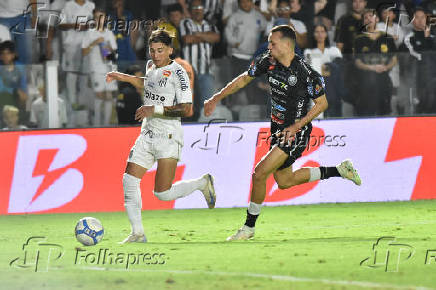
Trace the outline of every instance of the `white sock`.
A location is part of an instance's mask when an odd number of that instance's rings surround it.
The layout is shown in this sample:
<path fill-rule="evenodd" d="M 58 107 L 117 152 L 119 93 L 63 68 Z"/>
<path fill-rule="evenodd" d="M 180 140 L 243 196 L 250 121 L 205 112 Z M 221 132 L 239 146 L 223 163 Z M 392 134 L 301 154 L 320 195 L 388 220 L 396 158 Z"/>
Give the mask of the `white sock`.
<path fill-rule="evenodd" d="M 104 103 L 104 110 L 103 125 L 107 126 L 108 125 L 109 125 L 112 113 L 112 100 L 105 100 Z"/>
<path fill-rule="evenodd" d="M 161 192 L 154 192 L 155 196 L 159 199 L 164 201 L 168 201 L 173 200 L 187 196 L 194 192 L 195 190 L 199 190 L 203 189 L 206 185 L 206 180 L 203 177 L 196 179 L 179 181 L 172 185 L 171 189 Z"/>
<path fill-rule="evenodd" d="M 319 167 L 315 167 L 313 168 L 309 168 L 310 172 L 310 175 L 309 182 L 315 181 L 320 179 L 321 178 L 321 174 L 320 169 Z"/>
<path fill-rule="evenodd" d="M 261 210 L 262 204 L 258 204 L 253 202 L 250 202 L 248 208 L 248 212 L 252 215 L 259 215 Z"/>
<path fill-rule="evenodd" d="M 102 99 L 96 97 L 94 101 L 94 126 L 100 126 L 101 124 L 101 113 L 103 101 Z"/>
<path fill-rule="evenodd" d="M 142 201 L 140 189 L 140 181 L 142 180 L 126 173 L 124 173 L 123 178 L 124 200 L 124 204 L 130 223 L 131 223 L 132 233 L 141 235 L 144 234 L 144 231 L 142 223 L 141 213 L 142 205 Z"/>

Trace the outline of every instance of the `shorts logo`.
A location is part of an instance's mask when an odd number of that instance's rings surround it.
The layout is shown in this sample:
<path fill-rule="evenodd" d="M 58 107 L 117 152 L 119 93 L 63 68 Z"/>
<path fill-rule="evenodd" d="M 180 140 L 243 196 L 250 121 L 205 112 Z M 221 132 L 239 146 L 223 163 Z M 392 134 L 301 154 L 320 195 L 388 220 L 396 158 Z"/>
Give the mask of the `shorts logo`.
<path fill-rule="evenodd" d="M 297 76 L 293 75 L 290 75 L 288 79 L 288 83 L 292 86 L 296 86 L 295 85 L 297 82 Z"/>
<path fill-rule="evenodd" d="M 180 82 L 181 88 L 182 91 L 186 91 L 189 87 L 187 81 L 184 76 L 183 73 L 184 72 L 180 69 L 179 68 L 176 72 L 176 76 L 177 75 Z"/>
<path fill-rule="evenodd" d="M 164 70 L 163 72 L 163 76 L 168 77 L 172 76 L 171 75 L 171 71 L 167 70 Z"/>

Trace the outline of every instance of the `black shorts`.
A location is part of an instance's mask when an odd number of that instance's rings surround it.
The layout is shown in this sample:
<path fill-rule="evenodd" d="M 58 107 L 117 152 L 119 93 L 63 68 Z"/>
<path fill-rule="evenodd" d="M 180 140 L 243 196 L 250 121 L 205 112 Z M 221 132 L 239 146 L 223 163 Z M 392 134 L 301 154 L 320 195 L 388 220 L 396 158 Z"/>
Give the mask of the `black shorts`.
<path fill-rule="evenodd" d="M 302 154 L 306 148 L 309 143 L 311 131 L 312 131 L 312 127 L 311 122 L 302 128 L 296 135 L 294 140 L 292 141 L 290 145 L 284 144 L 280 144 L 279 139 L 274 135 L 271 136 L 271 140 L 270 151 L 275 145 L 288 155 L 288 157 L 286 160 L 278 169 L 279 170 L 287 168 L 293 164 Z"/>

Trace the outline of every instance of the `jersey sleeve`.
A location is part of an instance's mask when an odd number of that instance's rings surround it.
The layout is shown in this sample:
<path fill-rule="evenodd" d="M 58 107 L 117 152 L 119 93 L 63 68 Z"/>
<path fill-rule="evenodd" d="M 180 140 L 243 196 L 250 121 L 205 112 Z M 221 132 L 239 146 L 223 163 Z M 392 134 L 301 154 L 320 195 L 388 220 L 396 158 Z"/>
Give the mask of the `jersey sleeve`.
<path fill-rule="evenodd" d="M 185 103 L 192 103 L 192 91 L 190 86 L 189 79 L 187 72 L 180 66 L 174 71 L 175 75 L 174 74 L 175 88 L 175 102 L 176 104 Z"/>
<path fill-rule="evenodd" d="M 270 55 L 267 53 L 264 54 L 259 56 L 251 62 L 251 63 L 248 69 L 248 75 L 251 77 L 256 77 L 260 76 L 268 71 L 268 67 L 271 65 L 269 59 Z"/>
<path fill-rule="evenodd" d="M 312 99 L 315 99 L 324 95 L 325 93 L 325 82 L 323 77 L 317 72 L 313 70 L 310 79 L 309 77 L 308 90 L 309 94 Z"/>

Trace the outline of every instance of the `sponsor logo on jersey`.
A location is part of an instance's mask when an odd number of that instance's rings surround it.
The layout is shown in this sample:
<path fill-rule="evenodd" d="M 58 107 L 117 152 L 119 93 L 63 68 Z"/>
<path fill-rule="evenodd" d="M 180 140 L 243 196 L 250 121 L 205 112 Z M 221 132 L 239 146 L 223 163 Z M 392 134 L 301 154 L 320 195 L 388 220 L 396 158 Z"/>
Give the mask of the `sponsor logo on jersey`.
<path fill-rule="evenodd" d="M 277 94 L 285 96 L 287 94 L 273 87 L 271 87 L 271 91 Z"/>
<path fill-rule="evenodd" d="M 254 75 L 255 71 L 256 73 L 257 67 L 254 61 L 252 61 L 252 63 L 250 65 L 249 71 L 248 71 L 250 76 Z"/>
<path fill-rule="evenodd" d="M 323 77 L 321 77 L 323 76 L 319 77 L 320 80 L 323 88 L 325 88 L 325 82 Z"/>
<path fill-rule="evenodd" d="M 318 94 L 319 94 L 322 88 L 323 87 L 318 84 L 316 84 L 315 89 L 315 93 Z"/>
<path fill-rule="evenodd" d="M 179 68 L 176 72 L 176 76 L 177 75 L 180 82 L 181 88 L 182 91 L 186 91 L 189 88 L 188 83 L 184 76 L 183 71 L 180 69 Z"/>
<path fill-rule="evenodd" d="M 152 100 L 153 101 L 158 101 L 163 102 L 165 101 L 165 97 L 163 96 L 161 96 L 157 94 L 151 93 L 150 91 L 146 90 L 145 93 L 145 98 L 148 99 Z"/>
<path fill-rule="evenodd" d="M 290 75 L 288 79 L 288 83 L 292 86 L 296 86 L 294 85 L 296 84 L 298 79 L 297 80 L 297 76 L 294 75 Z"/>
<path fill-rule="evenodd" d="M 271 118 L 271 120 L 275 123 L 280 124 L 284 124 L 284 120 L 282 120 L 278 118 L 274 115 L 272 113 Z"/>
<path fill-rule="evenodd" d="M 168 77 L 172 76 L 171 75 L 171 71 L 167 70 L 164 70 L 163 72 L 163 76 Z"/>
<path fill-rule="evenodd" d="M 313 96 L 313 86 L 311 82 L 309 82 L 307 87 L 308 93 L 309 95 Z"/>
<path fill-rule="evenodd" d="M 274 109 L 278 110 L 279 111 L 284 112 L 287 110 L 284 107 L 278 104 L 273 100 L 271 100 L 271 103 Z"/>
<path fill-rule="evenodd" d="M 165 87 L 167 83 L 168 78 L 167 77 L 163 77 L 165 78 L 160 79 L 158 83 L 160 87 Z"/>
<path fill-rule="evenodd" d="M 147 85 L 148 87 L 153 88 L 154 88 L 154 83 L 152 82 L 148 82 Z"/>
<path fill-rule="evenodd" d="M 268 68 L 269 71 L 273 70 L 275 67 L 275 65 L 270 65 Z"/>
<path fill-rule="evenodd" d="M 272 77 L 269 77 L 269 82 L 275 85 L 280 87 L 281 88 L 286 90 L 288 89 L 288 85 L 284 83 L 279 81 Z"/>

